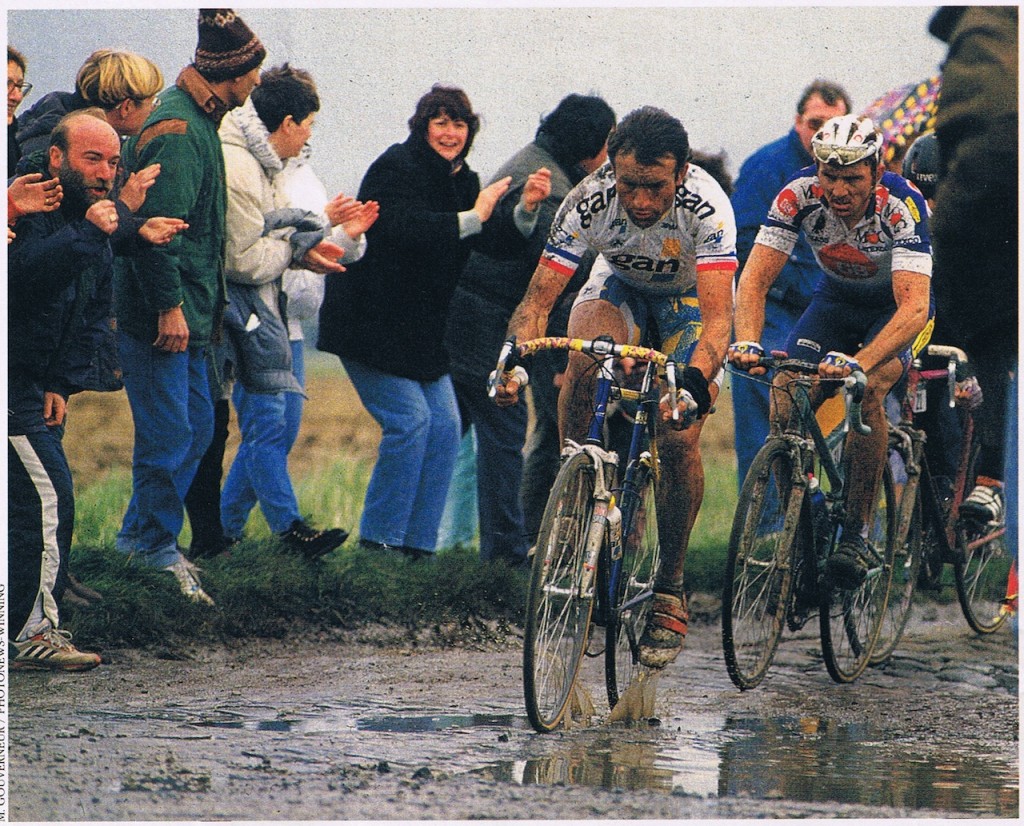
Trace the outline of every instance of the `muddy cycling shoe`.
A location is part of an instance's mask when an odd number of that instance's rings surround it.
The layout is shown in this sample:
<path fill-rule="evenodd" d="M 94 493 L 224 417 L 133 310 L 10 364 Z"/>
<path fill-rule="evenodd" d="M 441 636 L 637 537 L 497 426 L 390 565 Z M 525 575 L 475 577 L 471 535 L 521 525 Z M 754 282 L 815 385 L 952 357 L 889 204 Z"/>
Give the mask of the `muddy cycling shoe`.
<path fill-rule="evenodd" d="M 317 530 L 312 527 L 302 520 L 295 520 L 287 531 L 278 534 L 278 537 L 285 547 L 300 554 L 309 559 L 316 559 L 334 550 L 342 545 L 348 537 L 348 533 L 342 529 Z"/>
<path fill-rule="evenodd" d="M 962 504 L 960 510 L 960 514 L 983 523 L 1002 523 L 1004 510 L 1002 490 L 994 485 L 977 484 Z"/>
<path fill-rule="evenodd" d="M 675 660 L 682 649 L 688 626 L 688 612 L 685 599 L 669 594 L 654 593 L 652 611 L 648 616 L 645 628 L 639 642 L 639 660 L 642 665 L 650 668 L 661 669 Z"/>
<path fill-rule="evenodd" d="M 870 552 L 864 539 L 858 535 L 850 539 L 844 539 L 828 559 L 826 569 L 830 581 L 833 586 L 841 590 L 854 590 L 860 587 L 865 580 L 869 567 Z"/>

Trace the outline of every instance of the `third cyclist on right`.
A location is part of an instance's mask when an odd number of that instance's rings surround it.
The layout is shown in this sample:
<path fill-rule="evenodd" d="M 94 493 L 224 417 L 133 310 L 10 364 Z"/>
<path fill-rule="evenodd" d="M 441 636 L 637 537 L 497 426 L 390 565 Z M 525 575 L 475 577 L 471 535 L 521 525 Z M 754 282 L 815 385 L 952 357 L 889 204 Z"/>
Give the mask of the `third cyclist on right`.
<path fill-rule="evenodd" d="M 803 231 L 825 276 L 818 284 L 811 302 L 791 332 L 785 348 L 789 357 L 818 364 L 820 377 L 842 378 L 859 369 L 869 377 L 863 404 L 863 420 L 872 428 L 869 435 L 850 434 L 845 451 L 850 462 L 849 507 L 839 546 L 828 560 L 828 573 L 834 586 L 844 589 L 857 589 L 866 576 L 865 537 L 887 453 L 887 432 L 883 401 L 886 393 L 905 372 L 914 356 L 927 343 L 932 327 L 931 273 L 932 259 L 924 197 L 901 176 L 885 171 L 881 156 L 882 138 L 869 118 L 847 115 L 829 119 L 811 140 L 815 164 L 795 173 L 775 198 L 739 280 L 734 327 L 737 341 L 729 347 L 728 358 L 735 367 L 760 375 L 765 369 L 754 365 L 764 352 L 758 341 L 763 328 L 765 297 Z M 784 392 L 772 393 L 772 427 L 786 424 L 791 401 Z M 817 407 L 830 393 L 827 385 L 813 389 L 812 401 Z M 784 385 L 793 375 L 781 371 L 773 381 Z"/>

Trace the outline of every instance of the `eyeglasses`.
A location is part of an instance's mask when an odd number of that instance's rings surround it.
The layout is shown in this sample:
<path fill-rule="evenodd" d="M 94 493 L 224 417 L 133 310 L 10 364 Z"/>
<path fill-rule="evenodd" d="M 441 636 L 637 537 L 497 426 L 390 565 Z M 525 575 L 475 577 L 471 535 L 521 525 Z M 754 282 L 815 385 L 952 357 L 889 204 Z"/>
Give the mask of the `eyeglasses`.
<path fill-rule="evenodd" d="M 16 83 L 9 79 L 7 80 L 7 89 L 8 93 L 16 89 L 20 92 L 23 97 L 27 96 L 33 88 L 33 84 L 26 82 Z"/>
<path fill-rule="evenodd" d="M 874 156 L 878 150 L 878 146 L 873 143 L 857 145 L 837 145 L 816 140 L 812 140 L 812 151 L 817 161 L 827 164 L 836 163 L 842 166 L 848 166 Z"/>

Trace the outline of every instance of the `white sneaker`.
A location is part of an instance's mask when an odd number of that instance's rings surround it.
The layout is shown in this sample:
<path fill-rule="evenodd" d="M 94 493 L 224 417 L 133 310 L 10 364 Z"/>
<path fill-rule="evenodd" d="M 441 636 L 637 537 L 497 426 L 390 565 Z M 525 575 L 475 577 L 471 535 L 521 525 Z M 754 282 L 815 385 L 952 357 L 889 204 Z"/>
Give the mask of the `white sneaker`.
<path fill-rule="evenodd" d="M 961 513 L 981 521 L 1001 523 L 1003 519 L 1004 510 L 1002 489 L 995 487 L 978 483 L 961 505 Z"/>
<path fill-rule="evenodd" d="M 211 597 L 204 591 L 198 577 L 199 569 L 183 556 L 179 556 L 178 561 L 161 569 L 174 575 L 178 582 L 183 594 L 193 601 L 199 603 L 203 603 L 211 606 L 215 604 Z"/>

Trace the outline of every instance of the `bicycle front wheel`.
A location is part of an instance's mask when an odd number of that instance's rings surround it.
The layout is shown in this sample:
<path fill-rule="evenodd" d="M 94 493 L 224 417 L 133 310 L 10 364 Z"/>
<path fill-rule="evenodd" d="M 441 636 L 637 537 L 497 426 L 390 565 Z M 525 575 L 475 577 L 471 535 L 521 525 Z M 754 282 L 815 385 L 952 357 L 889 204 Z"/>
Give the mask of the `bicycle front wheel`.
<path fill-rule="evenodd" d="M 541 523 L 533 563 L 526 618 L 523 667 L 525 703 L 531 725 L 540 733 L 553 731 L 562 721 L 568 708 L 586 645 L 593 604 L 593 591 L 581 593 L 586 557 L 586 540 L 593 510 L 594 468 L 591 457 L 578 452 L 565 461 L 554 482 Z"/>
<path fill-rule="evenodd" d="M 757 686 L 769 669 L 781 636 L 790 597 L 796 533 L 800 520 L 798 511 L 789 514 L 794 491 L 793 461 L 787 445 L 779 440 L 769 440 L 755 456 L 741 490 L 731 533 L 722 601 L 722 632 L 724 655 L 729 676 L 737 687 L 745 690 Z"/>
<path fill-rule="evenodd" d="M 652 605 L 653 586 L 660 559 L 660 550 L 656 506 L 656 492 L 653 469 L 645 456 L 637 473 L 635 493 L 623 493 L 621 505 L 623 513 L 623 556 L 617 573 L 618 582 L 609 587 L 610 592 L 616 595 L 615 604 L 611 607 L 606 625 L 605 670 L 607 694 L 610 708 L 614 709 L 624 691 L 640 671 L 638 643 Z"/>
<path fill-rule="evenodd" d="M 880 665 L 890 659 L 904 632 L 911 610 L 912 600 L 915 593 L 922 561 L 923 545 L 923 517 L 919 486 L 914 492 L 912 502 L 906 500 L 907 492 L 903 493 L 904 499 L 899 508 L 898 526 L 904 519 L 904 508 L 910 508 L 909 521 L 905 535 L 897 534 L 894 552 L 892 582 L 882 625 L 869 662 L 873 666 Z"/>
<path fill-rule="evenodd" d="M 820 613 L 820 634 L 825 664 L 832 679 L 839 683 L 850 683 L 863 673 L 869 662 L 886 616 L 895 555 L 896 511 L 892 473 L 887 461 L 884 466 L 866 541 L 872 556 L 865 581 L 855 590 L 823 589 L 823 602 Z"/>
<path fill-rule="evenodd" d="M 968 624 L 978 634 L 994 633 L 1003 623 L 1008 615 L 1001 610 L 1012 557 L 1006 544 L 1005 523 L 985 523 L 960 517 L 956 527 L 956 544 L 954 562 L 955 583 L 959 602 Z M 975 465 L 978 453 L 977 449 L 973 451 L 964 491 L 973 490 L 976 478 Z"/>

